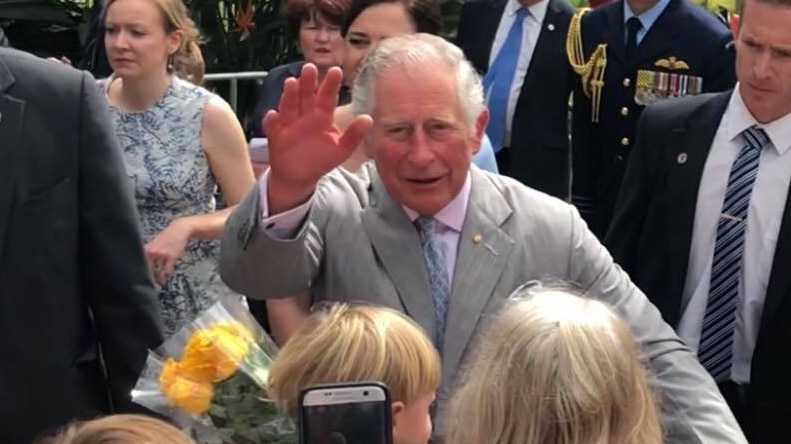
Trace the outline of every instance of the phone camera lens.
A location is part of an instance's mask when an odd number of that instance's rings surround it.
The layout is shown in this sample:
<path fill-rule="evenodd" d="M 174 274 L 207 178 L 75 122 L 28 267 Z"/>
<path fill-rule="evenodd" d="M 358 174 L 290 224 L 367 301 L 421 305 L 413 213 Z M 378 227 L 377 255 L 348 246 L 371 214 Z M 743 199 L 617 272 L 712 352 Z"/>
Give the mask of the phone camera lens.
<path fill-rule="evenodd" d="M 363 396 L 368 396 L 369 394 L 369 392 L 368 391 L 364 391 L 363 394 Z"/>

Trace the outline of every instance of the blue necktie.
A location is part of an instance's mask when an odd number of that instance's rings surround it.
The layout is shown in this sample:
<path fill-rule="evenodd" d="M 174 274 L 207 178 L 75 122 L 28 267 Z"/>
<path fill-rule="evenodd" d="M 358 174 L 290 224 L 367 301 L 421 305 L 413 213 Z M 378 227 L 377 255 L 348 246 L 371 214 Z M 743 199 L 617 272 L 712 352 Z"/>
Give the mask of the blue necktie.
<path fill-rule="evenodd" d="M 742 276 L 742 265 L 744 242 L 750 198 L 758 171 L 761 151 L 768 143 L 769 139 L 764 130 L 753 126 L 741 133 L 745 143 L 733 164 L 729 176 L 728 183 L 718 224 L 712 266 L 711 280 L 707 304 L 703 322 L 698 355 L 701 363 L 718 383 L 729 379 L 732 363 L 734 336 L 739 287 Z"/>
<path fill-rule="evenodd" d="M 429 280 L 431 296 L 434 304 L 435 326 L 436 333 L 435 344 L 438 350 L 442 351 L 444 340 L 445 328 L 450 291 L 449 278 L 445 262 L 445 256 L 435 232 L 435 222 L 433 218 L 420 217 L 415 221 L 421 236 L 421 242 Z"/>
<path fill-rule="evenodd" d="M 523 7 L 517 10 L 515 20 L 501 48 L 483 80 L 483 85 L 489 110 L 489 122 L 485 131 L 491 140 L 494 151 L 499 152 L 503 147 L 506 129 L 507 109 L 511 88 L 521 49 L 524 19 L 529 15 L 529 11 Z"/>

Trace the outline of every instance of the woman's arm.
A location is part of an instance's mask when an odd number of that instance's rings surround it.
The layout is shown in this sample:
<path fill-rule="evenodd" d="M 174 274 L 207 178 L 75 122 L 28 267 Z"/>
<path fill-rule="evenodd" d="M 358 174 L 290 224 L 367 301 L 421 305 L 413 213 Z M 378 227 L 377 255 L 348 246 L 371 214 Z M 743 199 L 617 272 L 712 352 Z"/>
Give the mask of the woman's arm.
<path fill-rule="evenodd" d="M 210 169 L 217 180 L 228 208 L 216 212 L 182 217 L 175 219 L 161 232 L 144 247 L 154 278 L 162 286 L 172 274 L 176 264 L 190 239 L 217 239 L 221 236 L 225 223 L 233 208 L 255 184 L 246 141 L 240 124 L 230 106 L 218 97 L 214 97 L 205 106 L 201 130 L 201 145 L 207 157 Z"/>
<path fill-rule="evenodd" d="M 255 184 L 251 163 L 243 130 L 234 112 L 226 102 L 216 96 L 208 102 L 204 110 L 201 132 L 201 143 L 208 160 L 209 166 L 219 185 L 225 202 L 228 208 L 213 213 L 184 217 L 177 220 L 188 229 L 191 239 L 215 239 L 219 238 L 227 218 L 233 208 Z"/>

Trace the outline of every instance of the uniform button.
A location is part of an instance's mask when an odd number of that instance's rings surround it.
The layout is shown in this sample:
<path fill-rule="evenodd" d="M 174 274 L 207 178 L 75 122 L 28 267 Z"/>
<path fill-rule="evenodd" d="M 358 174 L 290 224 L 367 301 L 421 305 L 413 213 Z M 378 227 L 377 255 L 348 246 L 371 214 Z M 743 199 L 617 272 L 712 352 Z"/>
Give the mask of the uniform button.
<path fill-rule="evenodd" d="M 620 114 L 623 116 L 628 116 L 629 112 L 629 108 L 627 107 L 622 107 L 620 111 Z"/>
<path fill-rule="evenodd" d="M 622 155 L 617 155 L 615 159 L 616 159 L 617 162 L 622 162 L 624 159 Z"/>
<path fill-rule="evenodd" d="M 629 87 L 631 83 L 631 82 L 630 78 L 624 78 L 623 81 L 623 86 L 625 87 Z"/>
<path fill-rule="evenodd" d="M 621 144 L 624 146 L 628 146 L 630 142 L 629 138 L 625 137 L 621 139 Z"/>

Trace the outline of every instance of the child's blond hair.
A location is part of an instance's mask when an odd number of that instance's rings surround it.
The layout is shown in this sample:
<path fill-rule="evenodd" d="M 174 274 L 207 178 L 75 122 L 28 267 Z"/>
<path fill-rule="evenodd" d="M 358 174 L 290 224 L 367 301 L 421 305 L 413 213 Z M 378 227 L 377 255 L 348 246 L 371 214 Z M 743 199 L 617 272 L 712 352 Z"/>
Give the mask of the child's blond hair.
<path fill-rule="evenodd" d="M 145 443 L 168 444 L 196 444 L 177 428 L 158 419 L 140 415 L 123 414 L 125 415 L 113 415 L 90 421 L 76 423 L 67 427 L 57 435 L 38 440 L 37 444 L 140 444 Z"/>
<path fill-rule="evenodd" d="M 519 291 L 492 322 L 477 349 L 465 383 L 452 400 L 448 418 L 449 429 L 446 444 L 633 444 L 661 444 L 662 436 L 656 404 L 648 383 L 648 377 L 627 324 L 615 313 L 601 302 L 576 296 L 570 288 L 543 288 L 539 286 Z"/>
<path fill-rule="evenodd" d="M 388 308 L 362 305 L 349 305 L 340 303 L 326 306 L 321 310 L 312 314 L 279 352 L 271 369 L 268 381 L 269 394 L 283 411 L 293 414 L 297 412 L 300 393 L 310 385 L 343 382 L 377 381 L 383 383 L 389 388 L 391 400 L 407 403 L 423 395 L 435 392 L 439 386 L 441 375 L 439 356 L 431 341 L 417 324 L 401 313 Z"/>

